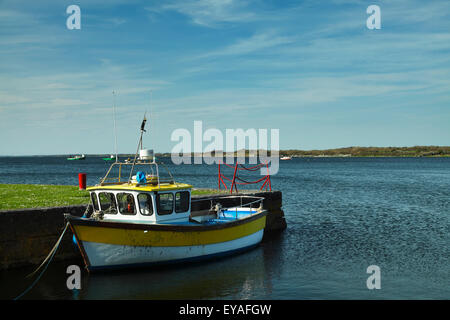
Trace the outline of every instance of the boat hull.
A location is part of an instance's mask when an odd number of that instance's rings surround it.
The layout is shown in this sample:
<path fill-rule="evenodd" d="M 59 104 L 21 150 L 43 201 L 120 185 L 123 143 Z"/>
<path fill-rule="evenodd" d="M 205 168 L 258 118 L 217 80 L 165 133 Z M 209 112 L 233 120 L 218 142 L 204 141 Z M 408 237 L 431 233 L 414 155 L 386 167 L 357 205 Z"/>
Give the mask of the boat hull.
<path fill-rule="evenodd" d="M 125 223 L 95 221 L 77 218 L 68 219 L 72 230 L 74 234 L 88 270 L 91 271 L 173 263 L 205 259 L 231 254 L 249 249 L 256 246 L 261 242 L 266 221 L 265 212 L 251 217 L 231 222 L 208 226 L 176 225 L 148 225 Z"/>
<path fill-rule="evenodd" d="M 218 257 L 243 251 L 255 247 L 261 240 L 264 232 L 261 230 L 248 236 L 241 238 L 221 243 L 193 246 L 154 247 L 115 245 L 83 241 L 82 244 L 86 253 L 89 258 L 89 265 L 87 266 L 90 271 L 112 269 L 158 265 L 200 260 Z"/>

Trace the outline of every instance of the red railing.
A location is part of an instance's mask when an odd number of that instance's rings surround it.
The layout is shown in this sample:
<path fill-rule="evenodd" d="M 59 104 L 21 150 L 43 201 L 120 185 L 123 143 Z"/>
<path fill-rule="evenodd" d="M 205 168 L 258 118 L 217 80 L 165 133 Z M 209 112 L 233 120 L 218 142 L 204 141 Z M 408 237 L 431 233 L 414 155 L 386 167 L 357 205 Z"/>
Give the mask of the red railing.
<path fill-rule="evenodd" d="M 227 185 L 224 180 L 225 179 L 231 183 L 230 192 L 232 194 L 234 188 L 238 193 L 237 185 L 244 185 L 255 184 L 263 182 L 260 188 L 261 191 L 265 187 L 266 192 L 268 190 L 272 191 L 271 188 L 271 184 L 268 163 L 261 163 L 255 166 L 251 167 L 245 167 L 237 162 L 234 166 L 219 161 L 218 168 L 218 188 L 220 191 L 222 183 L 226 190 L 228 190 Z M 259 179 L 254 181 L 247 181 L 239 177 L 239 173 L 241 170 L 248 171 L 255 171 L 260 170 L 265 165 L 267 169 L 267 175 L 266 175 Z M 233 178 L 231 179 L 227 177 L 222 173 L 221 168 L 221 164 L 227 166 L 225 167 L 234 168 Z"/>

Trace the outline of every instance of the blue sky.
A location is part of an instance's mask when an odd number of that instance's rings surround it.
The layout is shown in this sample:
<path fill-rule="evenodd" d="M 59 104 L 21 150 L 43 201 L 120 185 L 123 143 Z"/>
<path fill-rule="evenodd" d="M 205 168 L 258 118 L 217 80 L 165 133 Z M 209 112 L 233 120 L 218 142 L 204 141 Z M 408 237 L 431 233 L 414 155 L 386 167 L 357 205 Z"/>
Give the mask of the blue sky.
<path fill-rule="evenodd" d="M 280 129 L 280 149 L 321 149 L 354 146 L 387 146 L 450 145 L 450 2 L 409 0 L 387 1 L 283 1 L 209 0 L 123 1 L 39 1 L 1 0 L 0 7 L 0 155 L 110 153 L 114 151 L 112 107 L 114 90 L 116 94 L 117 131 L 119 153 L 135 152 L 140 122 L 145 111 L 149 116 L 150 134 L 144 138 L 144 144 L 158 152 L 169 152 L 176 143 L 169 140 L 171 133 L 179 127 L 193 131 L 193 122 L 201 119 L 205 131 L 209 128 Z M 66 8 L 74 3 L 81 8 L 81 30 L 68 30 Z M 368 30 L 366 8 L 373 3 L 381 8 L 381 30 Z"/>

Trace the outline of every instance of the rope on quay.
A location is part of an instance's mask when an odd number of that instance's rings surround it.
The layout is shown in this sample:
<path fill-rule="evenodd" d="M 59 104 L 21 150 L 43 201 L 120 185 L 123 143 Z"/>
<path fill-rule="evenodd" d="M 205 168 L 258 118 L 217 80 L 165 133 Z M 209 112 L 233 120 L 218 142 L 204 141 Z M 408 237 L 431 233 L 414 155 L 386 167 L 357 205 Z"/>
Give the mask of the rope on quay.
<path fill-rule="evenodd" d="M 37 269 L 28 275 L 27 274 L 27 278 L 31 277 L 32 276 L 42 268 L 46 262 L 48 262 L 47 263 L 42 271 L 32 284 L 23 292 L 20 295 L 13 299 L 14 300 L 18 300 L 31 290 L 40 279 L 47 269 L 47 268 L 52 260 L 60 244 L 67 229 L 69 225 L 69 222 L 67 222 L 65 227 L 61 235 L 56 243 L 48 255 Z"/>

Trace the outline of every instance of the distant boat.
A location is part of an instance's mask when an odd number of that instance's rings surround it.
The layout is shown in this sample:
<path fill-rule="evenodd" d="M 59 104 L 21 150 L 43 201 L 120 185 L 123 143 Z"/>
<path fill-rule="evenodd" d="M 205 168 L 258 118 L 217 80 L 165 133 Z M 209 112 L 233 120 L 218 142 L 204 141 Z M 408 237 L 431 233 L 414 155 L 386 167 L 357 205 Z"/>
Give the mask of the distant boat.
<path fill-rule="evenodd" d="M 293 158 L 289 156 L 284 156 L 279 159 L 281 160 L 290 160 Z"/>
<path fill-rule="evenodd" d="M 67 160 L 85 160 L 85 158 L 86 158 L 84 154 L 80 155 L 78 155 L 71 157 L 67 158 Z"/>
<path fill-rule="evenodd" d="M 101 158 L 106 161 L 111 161 L 115 159 L 115 156 L 111 154 L 109 157 L 107 157 Z"/>

